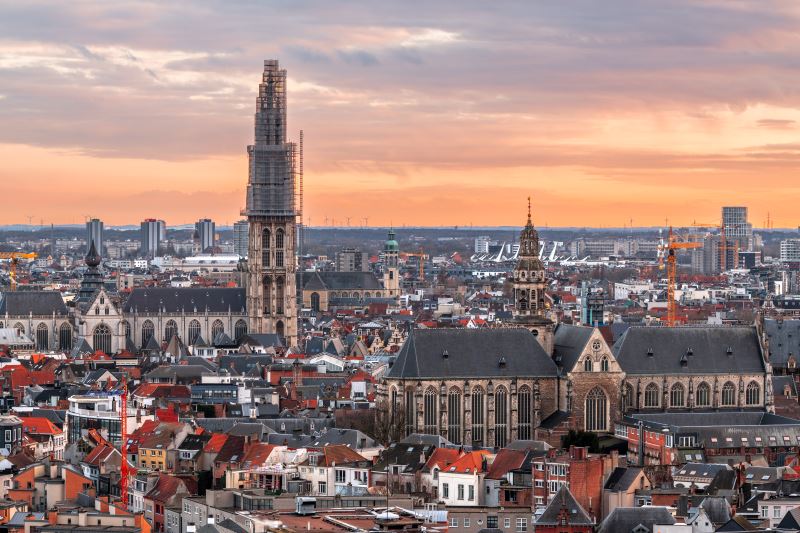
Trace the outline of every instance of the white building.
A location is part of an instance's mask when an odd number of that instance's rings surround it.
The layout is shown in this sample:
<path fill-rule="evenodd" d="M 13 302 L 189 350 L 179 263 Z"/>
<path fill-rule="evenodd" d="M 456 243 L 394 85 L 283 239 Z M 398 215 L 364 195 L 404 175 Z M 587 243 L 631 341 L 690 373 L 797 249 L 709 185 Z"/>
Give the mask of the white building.
<path fill-rule="evenodd" d="M 800 239 L 787 239 L 780 242 L 780 262 L 800 262 Z"/>
<path fill-rule="evenodd" d="M 438 492 L 439 500 L 448 506 L 481 506 L 485 504 L 485 497 L 483 489 L 484 480 L 487 469 L 487 462 L 490 457 L 489 451 L 481 450 L 482 451 L 470 452 L 465 454 L 450 466 L 440 471 L 438 475 Z"/>

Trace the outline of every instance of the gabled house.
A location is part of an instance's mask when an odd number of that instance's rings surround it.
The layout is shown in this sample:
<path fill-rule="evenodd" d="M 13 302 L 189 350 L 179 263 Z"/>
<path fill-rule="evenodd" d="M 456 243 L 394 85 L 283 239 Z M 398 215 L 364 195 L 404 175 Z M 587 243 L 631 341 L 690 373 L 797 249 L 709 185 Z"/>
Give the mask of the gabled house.
<path fill-rule="evenodd" d="M 111 444 L 106 442 L 98 444 L 89 454 L 88 453 L 80 463 L 84 476 L 91 479 L 97 491 L 97 496 L 108 495 L 119 496 L 119 485 L 122 457 L 120 451 Z"/>
<path fill-rule="evenodd" d="M 371 470 L 372 487 L 389 487 L 390 494 L 407 494 L 423 492 L 422 485 L 422 471 L 428 460 L 437 448 L 431 445 L 393 443 L 381 452 Z"/>
<path fill-rule="evenodd" d="M 145 516 L 152 525 L 154 533 L 164 532 L 165 522 L 164 517 L 166 508 L 177 504 L 185 497 L 198 495 L 198 489 L 197 478 L 193 476 L 177 476 L 161 473 L 158 477 L 154 487 L 144 495 L 144 510 Z"/>
<path fill-rule="evenodd" d="M 587 513 L 577 501 L 566 486 L 562 486 L 558 492 L 535 522 L 535 531 L 545 533 L 593 533 L 595 522 L 594 518 Z"/>
<path fill-rule="evenodd" d="M 438 477 L 438 492 L 439 500 L 449 506 L 481 506 L 485 504 L 484 478 L 488 470 L 488 461 L 491 457 L 490 451 L 480 450 L 466 453 L 445 469 L 440 471 Z"/>
<path fill-rule="evenodd" d="M 47 457 L 57 460 L 62 460 L 64 455 L 64 451 L 66 444 L 66 437 L 63 430 L 59 428 L 48 419 L 43 417 L 22 417 L 23 431 L 23 447 L 28 448 L 32 452 L 32 456 L 38 460 Z"/>
<path fill-rule="evenodd" d="M 369 477 L 371 465 L 370 461 L 347 446 L 341 445 L 325 446 L 320 452 L 310 452 L 307 459 L 299 465 L 299 476 L 306 481 L 306 493 L 321 496 L 346 495 L 365 495 L 371 482 Z"/>
<path fill-rule="evenodd" d="M 458 449 L 453 448 L 437 447 L 433 452 L 423 467 L 420 475 L 422 492 L 431 495 L 432 501 L 437 501 L 439 493 L 439 473 L 448 468 L 462 456 L 463 452 Z"/>

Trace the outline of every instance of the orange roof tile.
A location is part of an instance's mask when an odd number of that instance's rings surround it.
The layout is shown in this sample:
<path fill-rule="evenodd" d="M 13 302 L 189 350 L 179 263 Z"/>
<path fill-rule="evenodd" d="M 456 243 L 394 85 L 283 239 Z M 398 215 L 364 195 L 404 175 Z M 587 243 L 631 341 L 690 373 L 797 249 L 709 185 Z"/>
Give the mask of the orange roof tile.
<path fill-rule="evenodd" d="M 226 441 L 228 437 L 228 435 L 220 433 L 212 433 L 211 438 L 205 446 L 203 450 L 204 452 L 213 453 L 219 453 L 219 452 Z"/>
<path fill-rule="evenodd" d="M 488 451 L 484 450 L 480 450 L 466 453 L 454 463 L 442 471 L 457 473 L 465 473 L 470 474 L 484 471 L 483 466 L 483 460 L 485 456 L 490 455 Z"/>
<path fill-rule="evenodd" d="M 23 432 L 27 434 L 36 434 L 59 435 L 63 433 L 63 431 L 53 424 L 49 419 L 42 417 L 22 417 L 23 427 Z"/>

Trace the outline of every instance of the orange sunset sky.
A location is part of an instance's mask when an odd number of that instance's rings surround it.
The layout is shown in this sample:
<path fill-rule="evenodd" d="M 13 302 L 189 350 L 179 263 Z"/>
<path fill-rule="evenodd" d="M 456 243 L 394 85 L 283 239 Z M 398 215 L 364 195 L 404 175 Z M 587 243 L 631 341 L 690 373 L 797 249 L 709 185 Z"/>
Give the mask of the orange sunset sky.
<path fill-rule="evenodd" d="M 247 177 L 246 146 L 252 138 L 255 97 L 264 58 L 278 58 L 288 71 L 290 138 L 305 130 L 306 223 L 361 224 L 366 216 L 370 225 L 518 225 L 524 220 L 526 195 L 533 196 L 535 222 L 540 226 L 637 226 L 717 221 L 721 205 L 749 205 L 751 222 L 761 227 L 769 211 L 776 228 L 800 225 L 800 64 L 800 4 L 792 1 L 674 1 L 540 2 L 402 1 L 4 2 L 0 0 L 0 175 L 4 199 L 0 223 L 80 223 L 89 215 L 111 224 L 133 224 L 152 216 L 180 225 L 206 216 L 228 225 L 239 218 Z"/>

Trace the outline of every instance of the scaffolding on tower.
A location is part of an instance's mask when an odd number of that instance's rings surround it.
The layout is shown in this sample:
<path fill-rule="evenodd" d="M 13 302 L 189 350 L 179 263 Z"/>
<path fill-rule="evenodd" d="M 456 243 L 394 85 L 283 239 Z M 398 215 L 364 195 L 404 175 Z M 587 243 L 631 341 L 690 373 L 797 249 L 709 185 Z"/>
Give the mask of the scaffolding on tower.
<path fill-rule="evenodd" d="M 120 410 L 121 447 L 120 449 L 122 457 L 121 466 L 120 495 L 125 511 L 129 510 L 130 497 L 129 496 L 129 489 L 130 477 L 136 474 L 136 468 L 129 465 L 128 460 L 128 434 L 127 421 L 128 417 L 127 406 L 128 389 L 127 382 L 127 375 L 122 379 L 122 390 Z"/>

